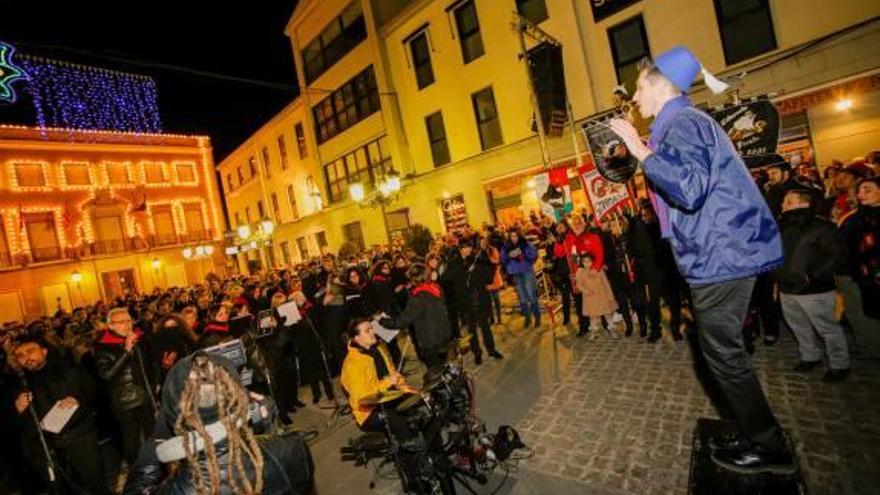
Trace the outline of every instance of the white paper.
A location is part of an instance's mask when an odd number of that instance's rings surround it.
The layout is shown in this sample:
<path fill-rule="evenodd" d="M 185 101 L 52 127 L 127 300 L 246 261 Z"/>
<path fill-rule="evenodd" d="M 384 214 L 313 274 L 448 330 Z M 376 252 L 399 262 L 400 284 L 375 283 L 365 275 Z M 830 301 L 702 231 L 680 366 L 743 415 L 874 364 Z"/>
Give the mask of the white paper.
<path fill-rule="evenodd" d="M 57 401 L 54 405 L 52 409 L 45 415 L 40 424 L 41 428 L 45 431 L 56 434 L 61 432 L 78 408 L 78 404 L 68 408 L 63 408 L 59 405 L 61 401 Z"/>
<path fill-rule="evenodd" d="M 395 339 L 399 332 L 399 330 L 394 330 L 388 329 L 379 324 L 378 318 L 370 322 L 374 331 L 381 339 L 387 343 L 389 343 L 394 339 Z"/>
<path fill-rule="evenodd" d="M 281 305 L 276 308 L 279 314 L 284 320 L 283 326 L 290 326 L 300 321 L 302 318 L 297 305 L 296 301 L 291 301 Z"/>

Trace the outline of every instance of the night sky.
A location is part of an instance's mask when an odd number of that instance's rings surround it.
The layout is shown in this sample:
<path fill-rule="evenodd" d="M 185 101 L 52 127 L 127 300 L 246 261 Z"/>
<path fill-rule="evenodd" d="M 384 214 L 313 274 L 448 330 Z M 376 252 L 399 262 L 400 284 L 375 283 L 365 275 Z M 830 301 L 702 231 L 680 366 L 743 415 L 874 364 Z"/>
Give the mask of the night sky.
<path fill-rule="evenodd" d="M 23 53 L 151 76 L 157 81 L 162 122 L 165 132 L 207 134 L 213 138 L 215 160 L 219 161 L 297 95 L 297 84 L 290 43 L 283 30 L 298 0 L 256 0 L 241 2 L 211 2 L 186 0 L 141 2 L 0 0 L 0 39 L 13 45 Z M 31 104 L 25 100 L 11 106 L 0 106 L 0 122 L 35 123 Z M 281 88 L 271 88 L 202 76 L 158 67 L 153 64 L 173 65 L 235 77 L 263 81 Z M 127 61 L 146 62 L 149 66 L 127 63 Z"/>

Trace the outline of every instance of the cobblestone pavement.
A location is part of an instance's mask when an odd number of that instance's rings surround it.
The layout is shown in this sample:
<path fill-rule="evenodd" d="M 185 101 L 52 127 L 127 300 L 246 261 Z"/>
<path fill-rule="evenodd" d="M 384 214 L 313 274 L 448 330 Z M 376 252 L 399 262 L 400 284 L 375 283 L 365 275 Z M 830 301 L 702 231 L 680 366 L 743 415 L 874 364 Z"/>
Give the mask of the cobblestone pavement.
<path fill-rule="evenodd" d="M 478 369 L 468 366 L 476 376 L 478 413 L 492 430 L 502 424 L 512 424 L 519 430 L 525 443 L 534 448 L 535 456 L 521 463 L 496 493 L 664 494 L 687 494 L 692 433 L 697 417 L 718 417 L 696 376 L 689 344 L 665 340 L 652 346 L 635 337 L 589 341 L 572 337 L 573 330 L 558 326 L 521 330 L 518 318 L 495 334 L 506 360 L 486 363 Z M 806 375 L 790 372 L 798 359 L 792 336 L 786 334 L 774 348 L 759 345 L 754 357 L 756 368 L 777 416 L 792 437 L 812 495 L 880 494 L 880 365 L 856 361 L 853 374 L 847 382 L 831 385 L 821 381 L 822 370 Z M 319 494 L 352 490 L 365 494 L 372 471 L 339 462 L 338 448 L 358 432 L 351 423 L 322 434 L 312 448 L 316 458 Z M 399 493 L 396 481 L 379 480 L 373 493 Z M 491 493 L 502 479 L 498 473 L 477 493 Z"/>

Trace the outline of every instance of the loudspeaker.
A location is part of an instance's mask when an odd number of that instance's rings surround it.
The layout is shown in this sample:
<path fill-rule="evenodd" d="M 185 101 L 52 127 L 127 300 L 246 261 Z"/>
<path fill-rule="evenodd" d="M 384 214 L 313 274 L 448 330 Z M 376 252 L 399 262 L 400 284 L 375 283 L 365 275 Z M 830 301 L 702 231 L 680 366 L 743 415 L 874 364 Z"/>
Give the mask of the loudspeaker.
<path fill-rule="evenodd" d="M 562 47 L 544 42 L 528 51 L 528 62 L 531 68 L 534 86 L 545 133 L 549 136 L 557 137 L 561 135 L 567 120 L 567 102 L 562 51 Z"/>
<path fill-rule="evenodd" d="M 711 458 L 711 449 L 708 443 L 710 437 L 737 432 L 736 422 L 701 418 L 697 422 L 692 441 L 692 450 L 688 494 L 693 495 L 762 495 L 766 494 L 779 495 L 809 495 L 799 464 L 795 475 L 785 476 L 769 474 L 745 475 L 727 470 L 715 464 Z M 790 450 L 794 453 L 791 440 L 786 433 L 786 438 Z M 795 464 L 799 463 L 795 456 Z"/>

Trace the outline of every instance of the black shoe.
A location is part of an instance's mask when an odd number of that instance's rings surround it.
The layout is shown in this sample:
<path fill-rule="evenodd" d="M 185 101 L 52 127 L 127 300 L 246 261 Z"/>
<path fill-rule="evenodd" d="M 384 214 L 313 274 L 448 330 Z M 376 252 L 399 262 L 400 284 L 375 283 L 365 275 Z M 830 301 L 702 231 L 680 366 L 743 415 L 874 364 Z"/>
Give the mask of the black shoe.
<path fill-rule="evenodd" d="M 729 450 L 719 450 L 712 452 L 711 459 L 719 466 L 728 470 L 743 474 L 771 473 L 781 475 L 793 475 L 797 470 L 794 460 L 789 452 L 776 453 L 767 451 L 758 445 L 742 450 L 733 449 Z"/>
<path fill-rule="evenodd" d="M 477 365 L 481 365 L 482 363 L 482 357 L 480 354 L 476 354 L 478 355 L 475 355 L 475 364 Z"/>
<path fill-rule="evenodd" d="M 541 325 L 541 321 L 540 317 L 536 317 L 534 321 L 534 326 L 535 328 L 539 328 Z"/>
<path fill-rule="evenodd" d="M 831 383 L 834 383 L 842 381 L 848 377 L 850 373 L 850 368 L 843 369 L 829 369 L 823 377 L 823 381 Z"/>
<path fill-rule="evenodd" d="M 293 403 L 293 405 L 297 408 L 303 408 L 307 405 L 298 399 L 296 399 Z"/>
<path fill-rule="evenodd" d="M 661 340 L 661 334 L 657 333 L 653 333 L 648 337 L 649 338 L 645 341 L 652 344 L 657 342 L 657 341 Z"/>
<path fill-rule="evenodd" d="M 774 335 L 767 335 L 765 334 L 763 341 L 766 347 L 767 346 L 771 346 L 775 345 L 778 340 L 778 336 Z"/>
<path fill-rule="evenodd" d="M 709 447 L 713 450 L 743 450 L 751 446 L 750 441 L 745 437 L 739 434 L 733 433 L 728 433 L 716 436 L 711 436 L 708 440 Z"/>
<path fill-rule="evenodd" d="M 577 332 L 576 336 L 579 337 L 584 337 L 586 334 L 587 336 L 588 331 L 587 329 L 582 328 Z"/>
<path fill-rule="evenodd" d="M 629 337 L 633 334 L 633 330 L 631 327 L 626 329 L 624 334 L 626 338 L 627 337 Z"/>
<path fill-rule="evenodd" d="M 570 319 L 563 319 L 562 324 L 564 326 L 568 326 L 570 323 Z"/>
<path fill-rule="evenodd" d="M 312 404 L 317 404 L 320 402 L 321 398 L 320 396 L 316 396 L 312 398 Z"/>
<path fill-rule="evenodd" d="M 648 333 L 646 329 L 642 328 L 640 328 L 639 336 L 640 338 L 644 338 L 647 337 Z"/>
<path fill-rule="evenodd" d="M 818 366 L 822 364 L 822 360 L 814 361 L 805 361 L 801 360 L 793 369 L 794 373 L 795 372 L 801 373 L 809 371 Z"/>
<path fill-rule="evenodd" d="M 489 356 L 495 359 L 499 360 L 503 359 L 503 355 L 496 351 L 491 351 L 490 353 L 489 351 Z"/>
<path fill-rule="evenodd" d="M 531 316 L 526 316 L 524 322 L 523 328 L 526 329 L 528 329 L 531 325 Z"/>
<path fill-rule="evenodd" d="M 672 333 L 673 340 L 676 341 L 680 341 L 683 339 L 683 335 L 679 332 L 681 331 L 676 331 Z"/>

